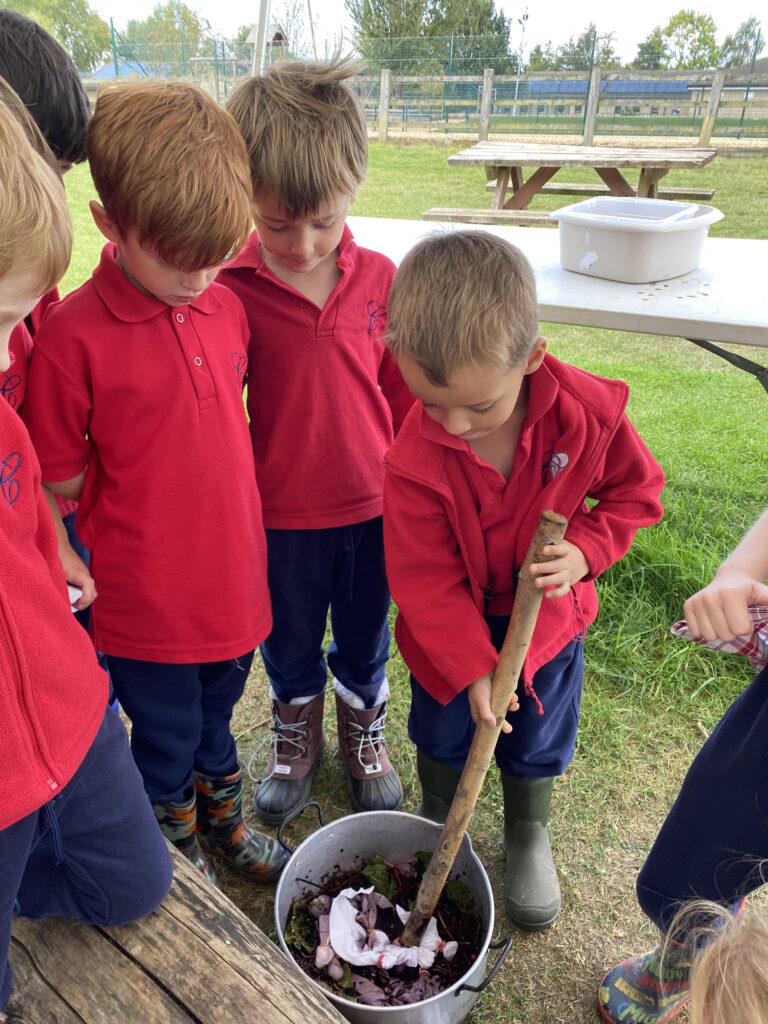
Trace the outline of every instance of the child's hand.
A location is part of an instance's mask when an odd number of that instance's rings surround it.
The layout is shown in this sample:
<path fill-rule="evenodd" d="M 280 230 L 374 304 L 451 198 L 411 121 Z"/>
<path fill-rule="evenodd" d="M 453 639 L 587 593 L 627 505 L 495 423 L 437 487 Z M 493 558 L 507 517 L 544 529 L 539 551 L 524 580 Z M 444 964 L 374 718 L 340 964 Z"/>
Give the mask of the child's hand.
<path fill-rule="evenodd" d="M 536 576 L 535 587 L 554 587 L 544 593 L 545 598 L 554 598 L 565 596 L 572 585 L 589 573 L 589 567 L 583 554 L 577 546 L 567 541 L 563 541 L 556 545 L 547 545 L 542 550 L 543 554 L 556 556 L 550 561 L 531 564 L 528 568 L 530 574 Z"/>
<path fill-rule="evenodd" d="M 731 641 L 734 637 L 750 634 L 753 627 L 747 612 L 749 606 L 757 604 L 768 604 L 768 586 L 742 570 L 726 570 L 717 574 L 710 584 L 687 600 L 684 605 L 684 615 L 691 632 L 709 642 L 716 640 Z"/>
<path fill-rule="evenodd" d="M 492 728 L 496 728 L 497 720 L 491 708 L 490 702 L 492 679 L 491 675 L 486 675 L 473 682 L 468 689 L 468 698 L 471 716 L 477 726 L 482 722 Z M 518 710 L 519 705 L 516 693 L 510 702 L 508 710 L 513 711 Z M 512 732 L 512 726 L 505 718 L 501 725 L 501 731 L 507 733 Z"/>
<path fill-rule="evenodd" d="M 81 611 L 89 607 L 93 602 L 97 595 L 95 583 L 83 561 L 69 544 L 59 544 L 59 555 L 67 583 L 77 587 L 82 591 L 82 595 L 73 606 L 76 610 Z"/>

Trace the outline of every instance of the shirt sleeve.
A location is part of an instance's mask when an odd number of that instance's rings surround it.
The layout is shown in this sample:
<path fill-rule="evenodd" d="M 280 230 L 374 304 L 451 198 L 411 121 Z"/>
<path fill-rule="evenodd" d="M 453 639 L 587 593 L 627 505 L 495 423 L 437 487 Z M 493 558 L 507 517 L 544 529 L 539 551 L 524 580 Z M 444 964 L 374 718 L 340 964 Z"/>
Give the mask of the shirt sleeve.
<path fill-rule="evenodd" d="M 387 575 L 393 599 L 411 635 L 434 669 L 456 694 L 477 679 L 493 671 L 499 658 L 491 642 L 489 629 L 473 597 L 465 563 L 452 527 L 438 495 L 415 482 L 404 478 L 387 468 L 384 487 L 384 538 Z"/>
<path fill-rule="evenodd" d="M 638 529 L 658 522 L 664 514 L 660 496 L 664 486 L 664 472 L 627 417 L 623 416 L 603 458 L 601 466 L 590 485 L 586 497 L 596 502 L 590 509 L 586 505 L 570 519 L 565 538 L 580 548 L 589 566 L 589 574 L 583 579 L 592 580 L 626 554 Z"/>

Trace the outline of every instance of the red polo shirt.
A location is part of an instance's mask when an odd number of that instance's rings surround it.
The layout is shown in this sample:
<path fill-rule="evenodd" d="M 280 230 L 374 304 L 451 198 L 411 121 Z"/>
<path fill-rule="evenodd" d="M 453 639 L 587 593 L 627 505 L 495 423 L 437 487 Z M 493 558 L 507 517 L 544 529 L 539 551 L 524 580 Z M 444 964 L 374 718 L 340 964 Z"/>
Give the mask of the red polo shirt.
<path fill-rule="evenodd" d="M 29 382 L 26 416 L 46 482 L 67 480 L 87 470 L 77 517 L 78 534 L 92 554 L 91 569 L 99 594 L 92 611 L 92 636 L 97 649 L 116 656 L 172 663 L 216 661 L 240 655 L 254 648 L 271 630 L 271 617 L 266 578 L 266 549 L 242 395 L 249 332 L 241 304 L 230 291 L 214 283 L 191 305 L 174 309 L 133 286 L 115 264 L 115 247 L 107 244 L 92 279 L 49 311 L 35 339 L 35 354 Z"/>
<path fill-rule="evenodd" d="M 383 339 L 388 295 L 395 267 L 386 256 L 356 246 L 348 227 L 344 228 L 337 263 L 342 275 L 322 310 L 275 276 L 261 258 L 259 239 L 255 232 L 239 255 L 222 270 L 219 279 L 243 299 L 251 334 L 248 356 L 248 409 L 257 481 L 263 501 L 265 527 L 283 529 L 329 528 L 365 521 L 382 514 L 383 458 L 413 400 Z"/>

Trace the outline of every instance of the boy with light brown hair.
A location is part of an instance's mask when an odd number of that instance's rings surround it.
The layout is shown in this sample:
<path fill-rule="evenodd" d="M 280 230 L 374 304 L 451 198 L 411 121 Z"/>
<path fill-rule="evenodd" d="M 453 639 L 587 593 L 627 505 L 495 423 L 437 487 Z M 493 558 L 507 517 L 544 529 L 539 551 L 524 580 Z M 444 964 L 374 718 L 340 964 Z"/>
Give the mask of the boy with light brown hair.
<path fill-rule="evenodd" d="M 165 897 L 171 882 L 171 865 L 128 748 L 126 732 L 118 716 L 106 708 L 107 684 L 90 642 L 71 613 L 52 524 L 40 485 L 39 466 L 25 426 L 10 404 L 0 400 L 0 635 L 0 883 L 0 1017 L 15 1010 L 10 1001 L 12 981 L 8 955 L 12 917 L 67 916 L 99 926 L 119 925 L 148 913 Z M 73 233 L 59 175 L 32 149 L 13 113 L 0 101 L 0 335 L 0 372 L 10 369 L 9 341 L 14 328 L 67 270 Z"/>
<path fill-rule="evenodd" d="M 330 668 L 335 692 L 338 735 L 352 806 L 358 811 L 399 809 L 403 790 L 388 758 L 384 738 L 388 691 L 385 667 L 389 655 L 388 594 L 381 532 L 383 456 L 412 401 L 383 340 L 387 295 L 395 266 L 385 256 L 357 247 L 344 220 L 367 168 L 367 136 L 363 108 L 345 81 L 355 70 L 349 60 L 335 60 L 329 66 L 288 61 L 238 85 L 227 102 L 248 147 L 255 230 L 243 251 L 224 269 L 221 279 L 242 299 L 250 325 L 248 407 L 256 475 L 263 500 L 274 625 L 260 649 L 269 679 L 275 739 L 265 774 L 254 793 L 254 808 L 263 821 L 280 822 L 307 798 L 322 752 L 324 695 Z M 326 660 L 323 644 L 329 607 L 332 635 Z"/>
<path fill-rule="evenodd" d="M 245 148 L 232 118 L 201 90 L 183 82 L 126 83 L 101 91 L 85 138 L 89 164 L 100 201 L 90 203 L 94 220 L 108 241 L 93 277 L 49 312 L 37 337 L 29 390 L 29 427 L 50 489 L 78 500 L 78 532 L 92 553 L 91 570 L 99 591 L 90 623 L 94 645 L 105 653 L 116 696 L 132 722 L 131 747 L 162 830 L 210 879 L 215 877 L 199 845 L 258 882 L 275 880 L 288 855 L 276 841 L 247 829 L 242 818 L 242 773 L 230 727 L 233 706 L 242 695 L 256 644 L 268 633 L 271 623 L 261 511 L 242 400 L 248 332 L 241 302 L 214 280 L 222 263 L 246 241 L 250 219 L 250 188 Z"/>
<path fill-rule="evenodd" d="M 419 814 L 444 822 L 477 724 L 497 724 L 490 706 L 491 681 L 513 606 L 518 574 L 529 572 L 546 592 L 515 696 L 495 749 L 504 795 L 507 912 L 520 928 L 547 929 L 559 914 L 561 898 L 547 827 L 553 784 L 573 758 L 583 678 L 582 641 L 598 610 L 594 579 L 626 552 L 637 529 L 660 519 L 663 474 L 625 415 L 628 388 L 564 364 L 547 353 L 547 341 L 539 335 L 534 273 L 522 252 L 488 231 L 462 231 L 425 238 L 407 254 L 395 276 L 389 299 L 388 342 L 416 402 L 386 458 L 384 530 L 388 578 L 398 613 L 395 640 L 413 675 L 409 733 L 417 748 L 417 766 L 423 798 Z M 552 561 L 527 566 L 522 563 L 542 509 L 557 511 L 569 520 L 564 542 L 544 549 Z"/>

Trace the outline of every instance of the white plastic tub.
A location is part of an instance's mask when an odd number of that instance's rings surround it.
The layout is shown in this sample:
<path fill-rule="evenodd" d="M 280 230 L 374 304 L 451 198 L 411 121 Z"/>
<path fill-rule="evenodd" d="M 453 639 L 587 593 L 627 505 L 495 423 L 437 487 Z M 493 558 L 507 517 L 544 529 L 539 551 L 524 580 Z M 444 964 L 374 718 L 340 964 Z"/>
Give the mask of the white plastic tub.
<path fill-rule="evenodd" d="M 550 217 L 559 222 L 560 262 L 565 269 L 592 276 L 630 283 L 647 283 L 683 275 L 697 267 L 709 226 L 724 217 L 722 212 L 708 205 L 631 197 L 602 196 L 589 199 L 552 212 Z"/>

